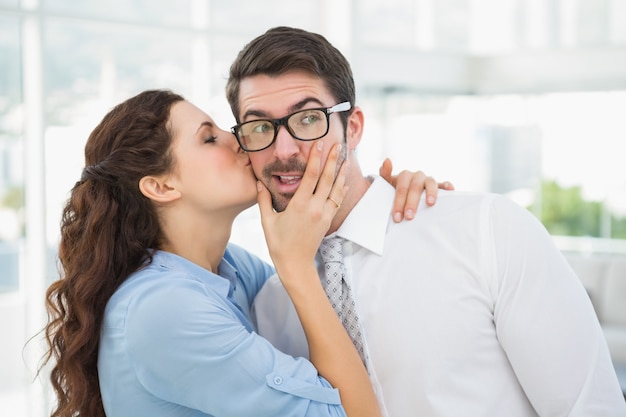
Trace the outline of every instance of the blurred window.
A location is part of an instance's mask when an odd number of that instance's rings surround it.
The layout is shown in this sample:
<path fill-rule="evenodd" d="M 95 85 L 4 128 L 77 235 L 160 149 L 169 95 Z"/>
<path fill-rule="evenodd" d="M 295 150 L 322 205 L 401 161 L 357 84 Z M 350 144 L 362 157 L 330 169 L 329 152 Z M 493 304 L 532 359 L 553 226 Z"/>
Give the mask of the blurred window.
<path fill-rule="evenodd" d="M 366 112 L 367 127 L 360 145 L 359 154 L 366 172 L 375 172 L 381 155 L 390 156 L 397 170 L 419 168 L 439 179 L 452 179 L 458 189 L 503 193 L 534 213 L 553 235 L 615 239 L 626 239 L 626 166 L 623 162 L 623 143 L 626 136 L 626 119 L 620 115 L 626 107 L 626 91 L 608 92 L 580 92 L 527 95 L 461 96 L 432 96 L 402 93 L 365 97 L 362 106 L 373 111 Z"/>
<path fill-rule="evenodd" d="M 18 288 L 19 280 L 19 250 L 24 234 L 24 197 L 23 144 L 22 129 L 23 113 L 21 83 L 20 27 L 18 18 L 14 16 L 7 16 L 0 14 L 0 55 L 2 59 L 0 66 L 0 292 L 14 291 Z"/>
<path fill-rule="evenodd" d="M 190 19 L 190 0 L 179 0 L 175 1 L 159 0 L 83 0 L 79 1 L 71 0 L 40 0 L 42 8 L 47 13 L 106 20 L 111 19 L 117 21 L 131 22 L 140 24 L 175 25 L 183 26 L 188 24 Z"/>
<path fill-rule="evenodd" d="M 219 33 L 234 34 L 244 34 L 244 44 L 270 27 L 285 25 L 319 31 L 324 15 L 325 2 L 319 1 L 305 1 L 263 0 L 265 1 L 210 1 L 210 24 L 212 29 Z M 242 43 L 237 49 L 241 49 Z"/>
<path fill-rule="evenodd" d="M 172 31 L 126 25 L 92 23 L 50 17 L 46 20 L 43 49 L 45 66 L 44 77 L 46 92 L 44 105 L 45 125 L 46 215 L 48 242 L 53 252 L 57 241 L 62 208 L 70 190 L 80 174 L 84 161 L 83 151 L 85 142 L 90 132 L 113 105 L 145 89 L 166 88 L 186 95 L 194 90 L 192 71 L 192 57 L 193 36 L 186 31 Z M 56 268 L 49 270 L 51 279 L 56 279 L 57 272 Z"/>

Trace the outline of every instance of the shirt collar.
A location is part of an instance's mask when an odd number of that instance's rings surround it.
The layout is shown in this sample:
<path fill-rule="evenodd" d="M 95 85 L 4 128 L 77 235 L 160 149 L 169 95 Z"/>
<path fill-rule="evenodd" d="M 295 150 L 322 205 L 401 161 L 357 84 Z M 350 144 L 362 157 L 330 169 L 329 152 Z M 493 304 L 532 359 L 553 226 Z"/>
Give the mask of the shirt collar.
<path fill-rule="evenodd" d="M 161 268 L 175 271 L 179 270 L 192 275 L 200 280 L 226 299 L 232 293 L 237 281 L 237 270 L 226 258 L 228 254 L 228 248 L 218 267 L 219 275 L 207 270 L 192 262 L 182 257 L 172 253 L 163 251 L 155 251 L 153 255 L 153 260 L 152 265 Z"/>
<path fill-rule="evenodd" d="M 366 192 L 344 221 L 337 231 L 336 234 L 349 240 L 379 255 L 383 254 L 384 250 L 385 236 L 392 212 L 395 189 L 381 177 L 376 177 Z"/>

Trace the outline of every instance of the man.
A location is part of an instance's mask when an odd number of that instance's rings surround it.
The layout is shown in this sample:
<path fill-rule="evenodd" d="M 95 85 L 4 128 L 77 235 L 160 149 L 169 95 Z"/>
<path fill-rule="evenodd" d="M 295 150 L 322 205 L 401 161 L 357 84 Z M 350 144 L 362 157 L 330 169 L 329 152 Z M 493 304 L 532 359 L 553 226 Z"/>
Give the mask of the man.
<path fill-rule="evenodd" d="M 364 114 L 355 103 L 354 84 L 350 67 L 344 56 L 320 35 L 285 27 L 272 29 L 247 44 L 232 65 L 226 93 L 238 124 L 233 129 L 243 149 L 248 151 L 256 175 L 272 193 L 275 210 L 283 210 L 299 185 L 310 148 L 318 140 L 326 141 L 325 152 L 335 143 L 343 143 L 348 169 L 345 199 L 337 203 L 338 209 L 327 238 L 341 236 L 345 268 L 334 274 L 344 278 L 340 299 L 330 301 L 349 306 L 354 299 L 355 308 L 339 311 L 362 353 L 383 414 L 394 417 L 417 416 L 586 416 L 626 416 L 626 408 L 599 323 L 585 291 L 541 224 L 528 212 L 497 195 L 454 192 L 440 194 L 436 209 L 422 207 L 412 222 L 391 222 L 393 189 L 378 177 L 372 181 L 362 175 L 355 153 L 363 132 Z M 271 339 L 284 323 L 297 323 L 268 288 L 271 300 L 257 304 L 260 331 Z M 297 330 L 289 331 L 274 341 L 286 349 L 298 347 Z M 321 263 L 320 250 L 320 277 L 335 290 Z"/>

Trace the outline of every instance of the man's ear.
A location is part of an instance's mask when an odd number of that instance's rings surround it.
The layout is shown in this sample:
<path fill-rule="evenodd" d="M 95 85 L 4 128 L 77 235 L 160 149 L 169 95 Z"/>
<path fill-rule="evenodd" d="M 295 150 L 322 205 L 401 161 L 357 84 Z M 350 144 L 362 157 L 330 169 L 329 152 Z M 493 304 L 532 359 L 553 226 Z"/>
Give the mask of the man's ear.
<path fill-rule="evenodd" d="M 177 200 L 181 195 L 178 190 L 167 182 L 168 177 L 150 176 L 145 176 L 140 179 L 139 184 L 139 188 L 142 194 L 155 202 L 165 204 Z"/>
<path fill-rule="evenodd" d="M 357 105 L 352 111 L 347 121 L 346 130 L 346 138 L 348 150 L 353 151 L 359 144 L 362 137 L 363 130 L 364 124 L 364 116 L 362 110 Z"/>

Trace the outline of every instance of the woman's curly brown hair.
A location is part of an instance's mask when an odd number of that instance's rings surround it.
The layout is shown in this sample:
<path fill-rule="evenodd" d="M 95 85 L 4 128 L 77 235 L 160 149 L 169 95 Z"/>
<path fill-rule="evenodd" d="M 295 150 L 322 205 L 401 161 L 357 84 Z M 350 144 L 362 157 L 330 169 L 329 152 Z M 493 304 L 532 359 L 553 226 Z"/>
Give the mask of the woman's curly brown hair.
<path fill-rule="evenodd" d="M 150 250 L 159 248 L 161 231 L 154 205 L 139 191 L 139 181 L 142 177 L 170 172 L 174 163 L 171 154 L 172 134 L 168 123 L 171 106 L 184 98 L 167 90 L 149 90 L 141 93 L 114 107 L 104 118 L 90 135 L 85 148 L 85 166 L 81 180 L 76 183 L 63 210 L 59 251 L 61 277 L 48 288 L 46 296 L 48 323 L 44 330 L 48 348 L 42 364 L 53 360 L 50 378 L 58 400 L 51 417 L 105 416 L 100 392 L 97 367 L 100 333 L 106 304 L 115 291 L 129 275 L 151 261 Z"/>

